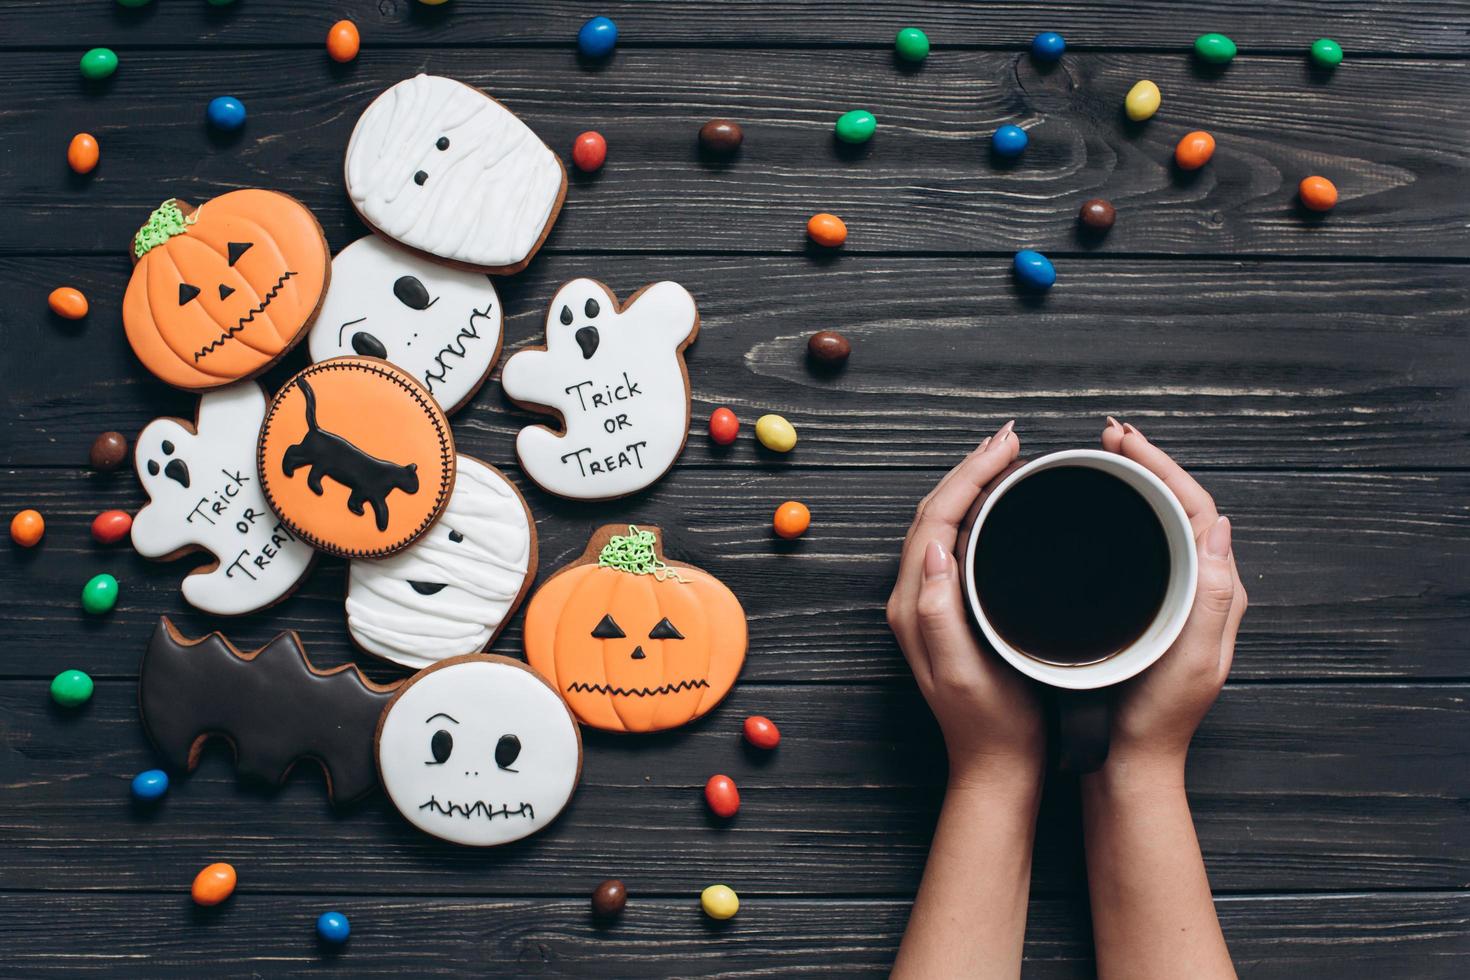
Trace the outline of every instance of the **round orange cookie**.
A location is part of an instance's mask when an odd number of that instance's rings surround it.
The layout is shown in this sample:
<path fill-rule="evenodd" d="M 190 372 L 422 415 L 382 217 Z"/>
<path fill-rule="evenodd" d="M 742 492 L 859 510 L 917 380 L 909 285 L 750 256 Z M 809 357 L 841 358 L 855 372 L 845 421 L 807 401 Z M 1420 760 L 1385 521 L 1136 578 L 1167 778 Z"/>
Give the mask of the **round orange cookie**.
<path fill-rule="evenodd" d="M 704 715 L 727 695 L 741 670 L 747 650 L 747 621 L 740 602 L 724 584 L 698 567 L 664 560 L 659 529 L 609 525 L 594 534 L 583 556 L 551 577 L 532 598 L 525 615 L 524 640 L 528 663 L 551 682 L 583 724 L 610 731 L 647 732 L 677 727 Z"/>
<path fill-rule="evenodd" d="M 455 478 L 455 449 L 447 419 L 430 394 L 411 376 L 384 361 L 342 356 L 314 364 L 291 378 L 276 396 L 262 425 L 258 447 L 258 473 L 269 504 L 292 531 L 322 551 L 345 557 L 382 557 L 405 548 L 432 525 L 448 502 Z"/>
<path fill-rule="evenodd" d="M 128 340 L 141 362 L 160 379 L 177 387 L 200 391 L 261 374 L 304 337 L 317 312 L 329 279 L 330 257 L 320 224 L 306 207 L 288 195 L 260 188 L 228 192 L 195 208 L 174 199 L 163 203 L 136 234 L 131 253 L 135 263 L 123 302 L 123 320 Z"/>

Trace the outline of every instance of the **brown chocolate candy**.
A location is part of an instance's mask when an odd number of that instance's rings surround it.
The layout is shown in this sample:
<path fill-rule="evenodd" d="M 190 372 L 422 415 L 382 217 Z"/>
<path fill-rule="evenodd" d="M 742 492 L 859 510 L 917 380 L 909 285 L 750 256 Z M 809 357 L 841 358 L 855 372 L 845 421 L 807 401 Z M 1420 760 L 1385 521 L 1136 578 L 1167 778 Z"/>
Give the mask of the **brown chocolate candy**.
<path fill-rule="evenodd" d="M 712 153 L 723 154 L 732 153 L 739 148 L 743 140 L 743 132 L 738 123 L 725 119 L 712 119 L 704 124 L 699 131 L 699 142 L 702 148 Z"/>
<path fill-rule="evenodd" d="M 618 916 L 624 909 L 627 899 L 627 891 L 625 885 L 618 879 L 609 879 L 599 884 L 592 894 L 591 903 L 593 914 L 600 918 L 612 918 Z"/>
<path fill-rule="evenodd" d="M 835 366 L 846 362 L 851 352 L 850 342 L 841 334 L 835 331 L 824 330 L 813 334 L 809 339 L 807 347 L 810 358 L 820 364 Z"/>
<path fill-rule="evenodd" d="M 1092 199 L 1085 202 L 1081 207 L 1079 217 L 1082 223 L 1087 227 L 1096 231 L 1106 231 L 1114 225 L 1116 218 L 1116 210 L 1109 202 L 1103 199 Z"/>
<path fill-rule="evenodd" d="M 128 444 L 126 439 L 120 432 L 108 431 L 99 435 L 92 444 L 89 451 L 89 459 L 92 467 L 99 470 L 114 470 L 126 460 L 128 453 Z"/>

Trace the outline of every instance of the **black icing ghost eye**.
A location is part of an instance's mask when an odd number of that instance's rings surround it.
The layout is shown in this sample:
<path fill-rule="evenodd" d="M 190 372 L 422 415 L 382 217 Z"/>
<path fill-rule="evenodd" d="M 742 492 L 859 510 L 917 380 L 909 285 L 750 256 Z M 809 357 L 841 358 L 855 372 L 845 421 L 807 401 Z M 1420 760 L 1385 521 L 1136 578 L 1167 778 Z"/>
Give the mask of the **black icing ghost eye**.
<path fill-rule="evenodd" d="M 178 289 L 179 305 L 183 306 L 198 296 L 201 291 L 199 287 L 186 283 L 181 282 Z"/>
<path fill-rule="evenodd" d="M 413 179 L 416 185 L 423 186 L 428 178 L 427 172 L 420 170 L 414 174 Z"/>
<path fill-rule="evenodd" d="M 436 148 L 441 151 L 445 151 L 449 148 L 450 144 L 448 137 L 442 135 L 436 142 Z"/>
<path fill-rule="evenodd" d="M 460 532 L 451 529 L 448 534 L 449 540 L 454 543 L 461 543 L 464 539 L 464 535 Z"/>
<path fill-rule="evenodd" d="M 569 325 L 573 322 L 574 316 L 569 307 L 564 305 L 560 314 L 560 322 L 564 325 Z"/>
<path fill-rule="evenodd" d="M 393 291 L 396 298 L 405 305 L 413 309 L 422 311 L 428 308 L 433 302 L 430 297 L 427 289 L 417 277 L 410 275 L 405 275 L 400 277 L 394 282 Z"/>
<path fill-rule="evenodd" d="M 453 737 L 447 730 L 440 729 L 435 732 L 431 739 L 430 749 L 433 756 L 433 762 L 425 764 L 444 764 L 449 758 L 453 749 Z"/>
<path fill-rule="evenodd" d="M 495 751 L 495 760 L 498 767 L 505 770 L 515 772 L 516 770 L 510 768 L 521 752 L 521 744 L 516 735 L 506 734 L 499 739 Z"/>
<path fill-rule="evenodd" d="M 605 614 L 591 632 L 592 638 L 605 639 L 623 638 L 626 634 L 613 619 L 610 614 Z"/>
<path fill-rule="evenodd" d="M 670 640 L 681 640 L 685 638 L 666 616 L 658 622 L 649 633 L 649 639 Z"/>
<path fill-rule="evenodd" d="M 160 471 L 160 467 L 158 463 L 152 459 L 147 462 L 147 469 L 150 475 L 157 476 Z"/>
<path fill-rule="evenodd" d="M 163 440 L 161 443 L 161 448 L 165 455 L 169 455 L 173 454 L 175 450 L 174 444 L 168 440 Z"/>
<path fill-rule="evenodd" d="M 233 267 L 243 254 L 253 246 L 253 243 L 230 242 L 227 246 L 228 265 Z"/>
<path fill-rule="evenodd" d="M 598 316 L 600 312 L 600 307 L 595 299 L 589 298 L 586 302 L 584 307 L 585 315 L 589 318 L 594 318 Z"/>

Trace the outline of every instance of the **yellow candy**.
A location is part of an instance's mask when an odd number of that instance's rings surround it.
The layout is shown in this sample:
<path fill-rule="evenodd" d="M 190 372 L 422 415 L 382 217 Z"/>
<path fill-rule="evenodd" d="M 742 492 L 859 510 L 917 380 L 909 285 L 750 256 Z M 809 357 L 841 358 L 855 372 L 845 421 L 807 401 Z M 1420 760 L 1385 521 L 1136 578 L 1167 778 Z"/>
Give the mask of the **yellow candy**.
<path fill-rule="evenodd" d="M 755 434 L 762 446 L 773 451 L 783 453 L 791 451 L 797 443 L 797 431 L 784 417 L 773 414 L 760 416 L 755 425 Z"/>
<path fill-rule="evenodd" d="M 1161 103 L 1161 94 L 1157 85 L 1149 80 L 1141 80 L 1130 89 L 1125 98 L 1125 110 L 1129 119 L 1136 122 L 1147 120 L 1157 112 Z"/>
<path fill-rule="evenodd" d="M 719 920 L 725 920 L 731 918 L 737 913 L 739 906 L 739 900 L 736 892 L 727 885 L 717 884 L 706 887 L 701 894 L 701 904 L 704 912 L 711 918 Z"/>

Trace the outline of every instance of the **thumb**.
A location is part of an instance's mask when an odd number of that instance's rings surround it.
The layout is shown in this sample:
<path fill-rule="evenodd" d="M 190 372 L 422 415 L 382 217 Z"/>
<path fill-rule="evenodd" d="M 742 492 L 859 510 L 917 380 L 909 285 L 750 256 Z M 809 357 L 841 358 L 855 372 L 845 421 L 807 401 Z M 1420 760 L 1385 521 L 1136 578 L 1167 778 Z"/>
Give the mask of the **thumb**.
<path fill-rule="evenodd" d="M 918 622 L 935 677 L 947 676 L 956 681 L 969 670 L 978 676 L 980 659 L 976 654 L 976 643 L 966 618 L 955 560 L 939 541 L 930 541 L 924 552 L 923 576 L 917 603 Z"/>
<path fill-rule="evenodd" d="M 1202 532 L 1197 539 L 1199 566 L 1197 587 L 1192 609 L 1175 647 L 1190 656 L 1198 655 L 1213 665 L 1217 662 L 1233 599 L 1234 581 L 1231 558 L 1231 527 L 1229 519 L 1221 516 Z"/>

